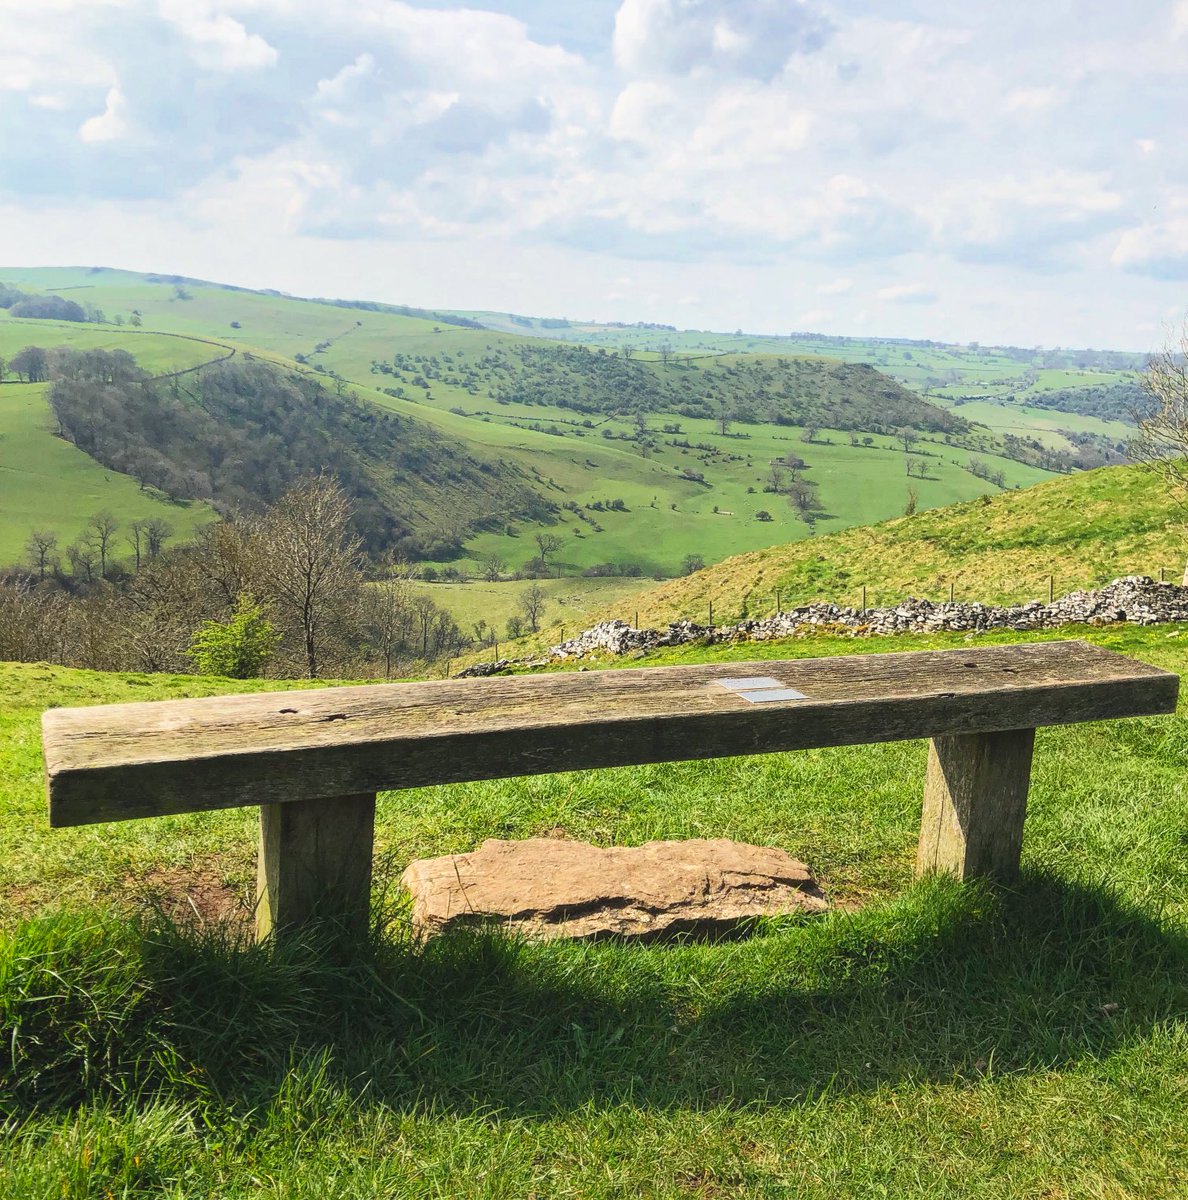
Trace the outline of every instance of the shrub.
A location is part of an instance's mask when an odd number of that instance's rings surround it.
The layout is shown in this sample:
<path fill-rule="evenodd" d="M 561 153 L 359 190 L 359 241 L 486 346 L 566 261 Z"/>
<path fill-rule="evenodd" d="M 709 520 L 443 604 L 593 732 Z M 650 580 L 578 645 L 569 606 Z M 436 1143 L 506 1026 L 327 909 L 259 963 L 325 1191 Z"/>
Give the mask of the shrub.
<path fill-rule="evenodd" d="M 241 679 L 256 678 L 275 649 L 280 635 L 264 615 L 262 608 L 245 595 L 240 595 L 231 618 L 225 622 L 207 621 L 195 632 L 187 653 L 199 674 Z"/>

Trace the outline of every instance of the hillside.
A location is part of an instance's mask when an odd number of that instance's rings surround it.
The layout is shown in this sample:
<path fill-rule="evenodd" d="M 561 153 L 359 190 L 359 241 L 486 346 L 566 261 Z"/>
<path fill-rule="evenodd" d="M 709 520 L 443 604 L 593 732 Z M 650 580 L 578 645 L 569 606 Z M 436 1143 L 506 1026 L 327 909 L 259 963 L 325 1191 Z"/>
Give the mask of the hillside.
<path fill-rule="evenodd" d="M 538 557 L 534 535 L 546 531 L 563 545 L 550 561 L 568 575 L 588 570 L 675 575 L 690 554 L 709 560 L 894 516 L 912 499 L 923 509 L 1041 481 L 1069 461 L 1038 440 L 1013 442 L 923 400 L 870 367 L 786 354 L 677 358 L 663 354 L 617 354 L 477 328 L 469 318 L 376 304 L 312 301 L 185 279 L 92 268 L 0 270 L 0 280 L 25 294 L 66 295 L 94 319 L 87 323 L 19 318 L 0 308 L 0 357 L 10 358 L 25 344 L 127 350 L 153 376 L 248 355 L 321 380 L 329 392 L 379 406 L 403 422 L 406 436 L 455 458 L 429 474 L 452 482 L 453 490 L 413 489 L 414 468 L 394 492 L 423 555 L 449 556 L 464 539 L 462 568 L 474 574 L 494 558 L 513 570 Z M 159 507 L 180 532 L 208 514 L 200 499 L 185 509 L 84 456 L 55 436 L 41 385 L 0 385 L 0 466 L 19 500 L 0 513 L 0 562 L 14 562 L 31 529 L 50 524 L 69 542 L 99 508 L 110 508 L 122 522 Z M 536 498 L 534 504 L 509 504 L 502 485 L 493 502 L 487 487 L 493 472 L 511 484 L 517 473 Z M 57 474 L 64 494 L 84 494 L 74 506 L 46 497 L 45 480 Z"/>
<path fill-rule="evenodd" d="M 784 605 L 819 600 L 858 605 L 865 585 L 868 605 L 893 604 L 908 595 L 947 600 L 951 584 L 958 599 L 999 602 L 1047 597 L 1049 575 L 1058 594 L 1130 573 L 1181 578 L 1188 547 L 1183 511 L 1169 500 L 1161 482 L 1142 467 L 1115 467 L 1070 476 L 1018 492 L 1010 492 L 807 541 L 735 556 L 694 574 L 645 591 L 631 601 L 632 615 L 638 607 L 641 623 L 655 626 L 685 616 L 704 621 L 712 599 L 716 619 L 725 620 L 771 610 L 777 589 Z M 606 611 L 604 617 L 623 617 L 625 613 Z"/>

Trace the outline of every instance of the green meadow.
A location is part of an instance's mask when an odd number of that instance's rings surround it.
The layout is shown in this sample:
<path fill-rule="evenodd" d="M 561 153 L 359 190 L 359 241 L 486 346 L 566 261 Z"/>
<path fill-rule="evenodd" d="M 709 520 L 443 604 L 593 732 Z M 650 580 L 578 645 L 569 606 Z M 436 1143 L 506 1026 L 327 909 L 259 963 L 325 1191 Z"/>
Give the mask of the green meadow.
<path fill-rule="evenodd" d="M 646 575 L 678 575 L 690 553 L 713 562 L 738 552 L 783 544 L 898 515 L 912 502 L 926 510 L 999 490 L 966 470 L 970 454 L 924 438 L 913 456 L 925 477 L 908 479 L 902 449 L 891 437 L 873 437 L 871 446 L 850 446 L 848 434 L 824 428 L 810 445 L 795 427 L 733 424 L 725 437 L 713 420 L 679 418 L 680 435 L 665 435 L 666 413 L 646 418 L 657 448 L 645 459 L 631 440 L 636 426 L 624 417 L 593 418 L 547 404 L 495 403 L 486 384 L 475 392 L 435 379 L 396 396 L 380 390 L 390 382 L 371 367 L 396 355 L 471 359 L 524 344 L 522 332 L 464 328 L 448 322 L 128 272 L 81 268 L 5 269 L 1 276 L 13 286 L 49 290 L 101 309 L 109 324 L 80 326 L 0 317 L 0 355 L 8 356 L 27 342 L 127 348 L 150 370 L 175 371 L 236 349 L 292 366 L 298 355 L 330 381 L 337 375 L 357 395 L 433 428 L 475 458 L 513 463 L 536 490 L 561 507 L 550 531 L 565 540 L 557 560 L 569 575 L 608 561 L 637 568 Z M 7 384 L 0 387 L 0 471 L 13 497 L 0 511 L 0 561 L 14 562 L 31 528 L 51 525 L 64 543 L 76 536 L 95 507 L 108 507 L 123 521 L 148 513 L 165 515 L 182 534 L 206 517 L 201 505 L 180 510 L 88 460 L 54 437 L 43 398 Z M 921 388 L 929 371 L 969 369 L 969 358 L 948 347 L 925 352 L 872 343 L 863 347 L 787 339 L 739 339 L 726 334 L 696 371 L 723 370 L 749 354 L 825 354 L 869 362 Z M 516 568 L 536 555 L 532 537 L 543 528 L 528 522 L 490 530 L 467 542 L 462 567 L 472 573 L 492 553 Z M 821 512 L 810 525 L 784 498 L 764 492 L 771 460 L 792 453 L 806 461 L 805 477 L 818 486 Z M 978 454 L 991 474 L 1001 470 L 1006 488 L 1026 487 L 1050 475 L 992 453 L 999 428 L 986 429 L 988 451 Z M 1093 420 L 1045 411 L 1023 425 L 1054 446 L 1062 445 L 1060 430 Z M 1018 409 L 996 407 L 976 417 L 1015 431 Z M 985 355 L 977 359 L 978 370 L 1018 370 L 1019 364 Z M 667 369 L 654 351 L 637 356 L 661 376 Z M 605 510 L 606 502 L 618 500 L 630 511 Z M 703 484 L 684 477 L 687 470 L 703 474 Z"/>
<path fill-rule="evenodd" d="M 133 1196 L 362 1200 L 402 1197 L 682 1197 L 1175 1198 L 1188 1191 L 1188 885 L 1185 715 L 1073 726 L 1039 732 L 1021 882 L 1006 889 L 911 879 L 926 747 L 912 742 L 430 788 L 380 797 L 374 935 L 345 954 L 317 941 L 255 948 L 242 933 L 253 877 L 255 815 L 248 809 L 59 831 L 46 828 L 38 722 L 43 707 L 207 694 L 258 686 L 179 677 L 102 675 L 34 664 L 0 667 L 0 1017 L 6 1032 L 0 1079 L 0 1193 L 12 1200 Z M 413 943 L 395 883 L 410 858 L 471 848 L 483 839 L 551 833 L 625 845 L 662 837 L 730 837 L 783 847 L 809 863 L 836 905 L 827 917 L 768 919 L 742 940 L 660 946 L 534 944 L 492 933 Z M 646 662 L 763 658 L 957 646 L 963 637 L 825 639 L 734 648 L 686 647 Z M 1183 669 L 1188 628 L 1064 630 L 1171 670 Z"/>

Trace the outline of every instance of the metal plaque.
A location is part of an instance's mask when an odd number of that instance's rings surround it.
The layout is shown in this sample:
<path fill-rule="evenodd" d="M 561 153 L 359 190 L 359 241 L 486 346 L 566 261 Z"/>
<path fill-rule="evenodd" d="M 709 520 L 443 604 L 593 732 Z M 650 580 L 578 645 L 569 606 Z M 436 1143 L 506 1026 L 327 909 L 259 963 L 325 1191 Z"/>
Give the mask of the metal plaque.
<path fill-rule="evenodd" d="M 781 681 L 771 677 L 748 677 L 744 678 L 725 678 L 714 681 L 731 691 L 741 692 L 778 689 L 785 686 Z"/>
<path fill-rule="evenodd" d="M 778 688 L 746 691 L 738 692 L 741 698 L 751 703 L 761 703 L 807 699 L 808 697 L 797 689 L 782 686 Z"/>

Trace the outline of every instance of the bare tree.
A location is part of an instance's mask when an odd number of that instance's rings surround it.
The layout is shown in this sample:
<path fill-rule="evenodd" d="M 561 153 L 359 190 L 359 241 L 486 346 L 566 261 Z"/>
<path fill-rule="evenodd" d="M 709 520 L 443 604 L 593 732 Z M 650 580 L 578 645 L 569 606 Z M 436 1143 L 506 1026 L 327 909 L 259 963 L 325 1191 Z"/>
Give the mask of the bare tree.
<path fill-rule="evenodd" d="M 540 532 L 535 535 L 535 541 L 539 550 L 539 556 L 541 563 L 547 566 L 547 556 L 560 550 L 564 544 L 564 540 L 555 534 Z"/>
<path fill-rule="evenodd" d="M 317 678 L 321 652 L 336 620 L 347 612 L 355 600 L 362 579 L 359 566 L 362 544 L 351 528 L 352 508 L 348 497 L 333 479 L 322 476 L 291 487 L 255 526 L 262 557 L 264 586 L 277 609 L 299 631 L 304 653 L 304 664 L 309 678 Z"/>
<path fill-rule="evenodd" d="M 533 633 L 539 632 L 540 620 L 545 604 L 545 594 L 542 588 L 535 582 L 522 594 L 520 601 L 520 608 Z"/>
<path fill-rule="evenodd" d="M 506 568 L 506 561 L 496 553 L 489 553 L 482 561 L 482 574 L 485 581 L 492 582 L 497 582 Z"/>
<path fill-rule="evenodd" d="M 364 627 L 373 649 L 383 662 L 385 679 L 391 679 L 399 651 L 407 644 L 414 618 L 411 593 L 406 579 L 398 578 L 381 581 L 365 589 L 362 614 Z"/>
<path fill-rule="evenodd" d="M 117 519 L 106 509 L 92 516 L 88 524 L 87 532 L 99 558 L 101 578 L 107 578 L 108 570 L 108 561 L 116 531 L 120 528 Z"/>
<path fill-rule="evenodd" d="M 134 552 L 135 570 L 139 573 L 142 563 L 142 556 L 144 545 L 145 519 L 138 519 L 130 523 L 127 541 Z"/>
<path fill-rule="evenodd" d="M 147 555 L 151 559 L 157 558 L 160 554 L 166 540 L 173 536 L 173 526 L 167 521 L 160 518 L 152 518 L 144 523 L 144 533 Z"/>
<path fill-rule="evenodd" d="M 729 431 L 731 419 L 731 414 L 726 404 L 725 400 L 720 400 L 718 420 L 720 434 L 725 437 Z"/>
<path fill-rule="evenodd" d="M 1175 340 L 1152 358 L 1141 381 L 1144 390 L 1154 402 L 1154 412 L 1137 415 L 1139 432 L 1129 446 L 1131 457 L 1141 462 L 1158 475 L 1165 485 L 1169 499 L 1183 512 L 1188 506 L 1188 320 Z M 1188 566 L 1182 579 L 1188 587 Z"/>
<path fill-rule="evenodd" d="M 57 551 L 58 539 L 56 532 L 44 530 L 33 530 L 26 541 L 25 550 L 33 567 L 37 571 L 39 579 L 44 580 L 47 571 L 53 569 L 58 563 Z"/>

